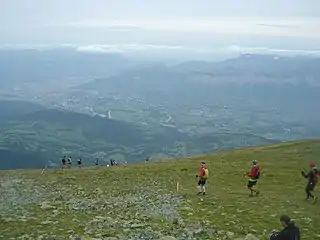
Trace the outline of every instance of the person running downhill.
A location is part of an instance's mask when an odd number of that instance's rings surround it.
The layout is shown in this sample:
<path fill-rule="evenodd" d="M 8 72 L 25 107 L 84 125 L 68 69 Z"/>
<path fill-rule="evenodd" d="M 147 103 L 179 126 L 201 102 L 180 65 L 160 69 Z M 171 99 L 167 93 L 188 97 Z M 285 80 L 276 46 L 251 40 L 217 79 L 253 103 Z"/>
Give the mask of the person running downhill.
<path fill-rule="evenodd" d="M 72 159 L 70 155 L 67 160 L 68 160 L 68 167 L 71 168 L 72 163 Z"/>
<path fill-rule="evenodd" d="M 66 156 L 63 156 L 62 160 L 61 158 L 62 168 L 65 168 L 66 164 Z"/>
<path fill-rule="evenodd" d="M 201 164 L 201 168 L 197 176 L 196 174 L 196 177 L 199 178 L 198 183 L 198 192 L 199 196 L 200 194 L 204 195 L 206 194 L 205 183 L 206 185 L 206 180 L 207 180 L 209 176 L 209 172 L 205 164 L 205 162 L 202 162 Z"/>
<path fill-rule="evenodd" d="M 80 157 L 77 161 L 79 169 L 80 167 L 81 169 L 82 163 L 82 159 Z"/>
<path fill-rule="evenodd" d="M 253 160 L 253 165 L 250 172 L 246 175 L 250 178 L 249 179 L 247 186 L 248 188 L 251 192 L 249 196 L 252 197 L 254 192 L 257 197 L 259 195 L 259 191 L 256 186 L 259 178 L 260 176 L 260 167 L 258 166 L 258 162 L 257 160 Z"/>
<path fill-rule="evenodd" d="M 306 195 L 306 200 L 309 200 L 311 196 L 312 199 L 313 197 L 313 203 L 316 203 L 317 199 L 318 198 L 311 193 L 314 189 L 317 183 L 318 179 L 320 175 L 320 173 L 317 168 L 315 163 L 311 162 L 313 163 L 309 163 L 310 170 L 309 171 L 306 175 L 304 171 L 301 171 L 301 173 L 308 181 L 307 185 L 305 189 L 307 196 Z"/>

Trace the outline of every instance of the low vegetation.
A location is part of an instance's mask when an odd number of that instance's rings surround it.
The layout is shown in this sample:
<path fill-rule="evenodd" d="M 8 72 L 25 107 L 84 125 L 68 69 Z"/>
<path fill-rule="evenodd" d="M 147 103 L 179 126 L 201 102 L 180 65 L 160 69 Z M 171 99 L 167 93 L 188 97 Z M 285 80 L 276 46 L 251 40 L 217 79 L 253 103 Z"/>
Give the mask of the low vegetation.
<path fill-rule="evenodd" d="M 0 238 L 7 239 L 70 239 L 127 239 L 267 239 L 268 234 L 274 229 L 280 228 L 278 219 L 280 214 L 289 214 L 302 230 L 303 239 L 317 239 L 320 235 L 320 216 L 317 210 L 318 206 L 305 201 L 304 187 L 306 183 L 299 172 L 306 168 L 309 161 L 316 161 L 320 153 L 320 141 L 293 142 L 261 147 L 242 149 L 210 155 L 206 155 L 173 161 L 148 162 L 134 165 L 96 168 L 46 170 L 44 172 L 32 170 L 1 172 L 0 217 Z M 259 184 L 262 193 L 257 197 L 250 198 L 243 175 L 251 166 L 252 159 L 258 159 L 262 170 L 262 175 Z M 200 196 L 196 194 L 196 174 L 199 166 L 199 162 L 205 160 L 210 171 L 210 179 L 207 186 L 208 195 Z"/>

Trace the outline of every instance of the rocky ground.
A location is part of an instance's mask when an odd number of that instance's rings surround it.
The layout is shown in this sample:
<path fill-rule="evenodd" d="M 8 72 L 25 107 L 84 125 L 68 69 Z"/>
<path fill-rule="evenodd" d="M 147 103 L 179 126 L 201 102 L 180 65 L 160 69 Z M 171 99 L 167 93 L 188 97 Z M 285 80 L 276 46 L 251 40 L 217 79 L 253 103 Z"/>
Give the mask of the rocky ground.
<path fill-rule="evenodd" d="M 91 189 L 86 189 L 87 185 L 82 186 L 81 181 L 65 173 L 60 179 L 40 181 L 36 179 L 29 179 L 22 175 L 2 175 L 1 180 L 1 194 L 0 201 L 1 223 L 9 228 L 3 229 L 0 238 L 5 239 L 90 239 L 94 240 L 103 239 L 162 239 L 166 240 L 183 239 L 235 239 L 236 235 L 232 232 L 215 229 L 207 219 L 185 222 L 179 211 L 187 212 L 190 217 L 193 213 L 191 202 L 181 195 L 163 190 L 156 182 L 149 184 L 136 186 L 132 189 L 128 189 L 120 194 L 111 194 L 98 184 L 98 179 L 94 182 Z M 253 240 L 258 239 L 250 234 L 244 239 Z M 42 175 L 42 180 L 46 177 Z"/>
<path fill-rule="evenodd" d="M 220 173 L 231 173 L 223 159 L 228 158 L 233 159 L 235 152 L 230 155 L 212 156 L 208 164 L 211 169 L 217 169 L 211 175 L 208 186 L 208 196 L 197 196 L 195 190 L 196 181 L 195 176 L 198 165 L 199 159 L 187 159 L 182 162 L 160 163 L 151 163 L 139 165 L 94 169 L 84 169 L 52 170 L 41 173 L 41 171 L 28 171 L 2 172 L 0 176 L 0 239 L 10 240 L 15 239 L 52 239 L 90 239 L 94 240 L 107 239 L 111 240 L 122 239 L 161 239 L 165 240 L 218 239 L 259 240 L 267 239 L 270 232 L 274 229 L 279 227 L 278 216 L 285 213 L 293 217 L 298 223 L 307 239 L 320 239 L 320 218 L 317 205 L 312 205 L 303 201 L 303 189 L 304 181 L 298 176 L 290 179 L 293 185 L 287 184 L 286 188 L 277 185 L 292 173 L 287 171 L 283 176 L 274 174 L 268 163 L 264 163 L 267 169 L 263 176 L 269 180 L 261 180 L 262 195 L 256 198 L 248 198 L 245 181 L 241 182 L 243 162 L 232 162 L 234 169 L 238 169 L 231 179 Z M 180 188 L 177 193 L 176 183 L 180 182 Z M 239 159 L 243 156 L 236 153 Z M 262 155 L 267 156 L 265 151 Z"/>

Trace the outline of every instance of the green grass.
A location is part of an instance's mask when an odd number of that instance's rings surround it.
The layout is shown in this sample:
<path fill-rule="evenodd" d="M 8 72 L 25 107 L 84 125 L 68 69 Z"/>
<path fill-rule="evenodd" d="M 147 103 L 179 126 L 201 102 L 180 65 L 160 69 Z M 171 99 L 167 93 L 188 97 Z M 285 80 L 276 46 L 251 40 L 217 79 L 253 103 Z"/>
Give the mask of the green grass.
<path fill-rule="evenodd" d="M 278 219 L 281 214 L 287 214 L 293 218 L 298 226 L 302 228 L 302 239 L 320 239 L 320 224 L 319 203 L 315 205 L 304 201 L 305 196 L 304 189 L 306 181 L 300 174 L 300 170 L 307 170 L 307 162 L 312 161 L 317 162 L 320 154 L 320 140 L 311 140 L 313 141 L 294 142 L 262 147 L 249 148 L 177 160 L 152 162 L 120 167 L 78 170 L 74 169 L 63 171 L 57 170 L 50 170 L 41 175 L 39 171 L 23 171 L 1 172 L 2 176 L 18 176 L 24 179 L 32 179 L 36 185 L 45 187 L 49 192 L 58 192 L 61 187 L 63 194 L 71 194 L 80 198 L 86 197 L 94 199 L 97 194 L 95 189 L 99 188 L 103 193 L 104 197 L 96 199 L 99 201 L 126 196 L 134 193 L 137 187 L 148 187 L 159 190 L 159 194 L 170 193 L 175 193 L 177 181 L 180 185 L 179 193 L 185 200 L 180 208 L 189 207 L 193 210 L 180 210 L 184 224 L 191 224 L 201 221 L 205 221 L 211 226 L 218 230 L 230 231 L 240 236 L 252 233 L 257 236 L 262 236 L 274 229 L 281 228 Z M 44 210 L 35 205 L 26 206 L 30 215 L 35 217 L 35 220 L 5 222 L 0 220 L 0 232 L 9 237 L 15 237 L 39 231 L 60 235 L 66 237 L 69 229 L 80 235 L 84 233 L 85 224 L 98 215 L 106 216 L 116 219 L 119 213 L 114 209 L 107 209 L 103 212 L 77 212 L 66 209 L 57 216 L 52 217 L 52 210 Z M 262 169 L 262 175 L 258 185 L 261 191 L 260 197 L 248 198 L 249 194 L 243 174 L 250 169 L 252 159 L 257 159 Z M 196 176 L 201 160 L 205 160 L 210 171 L 210 178 L 207 185 L 208 196 L 196 196 Z M 171 232 L 172 223 L 164 221 L 160 218 L 151 218 L 147 220 L 154 229 Z M 124 219 L 133 220 L 133 212 L 129 203 L 123 214 Z M 119 233 L 119 229 L 115 227 L 104 231 L 111 236 Z M 49 218 L 57 223 L 53 225 L 43 225 L 39 223 Z M 51 203 L 64 207 L 63 199 Z M 80 222 L 72 222 L 73 218 L 80 219 Z M 316 188 L 315 192 L 320 198 L 320 192 Z M 99 207 L 104 202 L 98 202 Z M 52 197 L 47 201 L 53 201 Z"/>

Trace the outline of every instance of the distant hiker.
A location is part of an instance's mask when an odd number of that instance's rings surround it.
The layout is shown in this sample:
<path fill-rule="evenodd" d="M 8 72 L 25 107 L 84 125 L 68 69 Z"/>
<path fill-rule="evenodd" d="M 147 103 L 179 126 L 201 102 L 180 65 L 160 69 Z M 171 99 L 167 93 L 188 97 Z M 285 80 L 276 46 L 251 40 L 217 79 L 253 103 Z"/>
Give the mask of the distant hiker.
<path fill-rule="evenodd" d="M 81 169 L 82 163 L 82 159 L 80 157 L 77 161 L 79 169 L 80 167 Z"/>
<path fill-rule="evenodd" d="M 63 156 L 62 160 L 61 158 L 62 168 L 65 168 L 66 164 L 66 156 Z"/>
<path fill-rule="evenodd" d="M 148 162 L 150 159 L 150 157 L 147 157 L 145 160 L 145 162 Z"/>
<path fill-rule="evenodd" d="M 308 179 L 307 185 L 305 189 L 307 196 L 306 195 L 306 200 L 309 200 L 311 196 L 312 199 L 313 197 L 313 203 L 316 203 L 317 199 L 318 198 L 311 193 L 314 189 L 317 183 L 320 176 L 320 172 L 317 168 L 315 163 L 311 162 L 313 163 L 309 163 L 309 164 L 310 169 L 307 175 L 304 171 L 301 171 L 301 173 L 304 177 Z"/>
<path fill-rule="evenodd" d="M 284 229 L 280 231 L 273 232 L 270 237 L 270 240 L 300 240 L 301 238 L 300 234 L 300 230 L 294 223 L 290 218 L 290 217 L 286 215 L 282 215 L 280 218 L 281 225 L 285 228 Z"/>
<path fill-rule="evenodd" d="M 114 160 L 112 159 L 110 159 L 110 165 L 113 166 L 114 166 Z"/>
<path fill-rule="evenodd" d="M 260 167 L 258 166 L 258 162 L 257 160 L 253 160 L 253 165 L 250 171 L 247 175 L 249 178 L 249 180 L 247 186 L 250 191 L 250 195 L 248 196 L 252 197 L 254 192 L 255 193 L 257 197 L 259 195 L 259 191 L 256 186 L 259 178 L 260 178 Z"/>
<path fill-rule="evenodd" d="M 70 156 L 68 158 L 68 167 L 71 168 L 72 162 L 72 160 Z"/>
<path fill-rule="evenodd" d="M 199 196 L 201 194 L 205 195 L 206 193 L 205 185 L 207 180 L 209 176 L 209 171 L 206 166 L 205 162 L 202 162 L 201 164 L 201 168 L 199 172 L 196 176 L 199 180 L 198 181 L 198 192 Z"/>
<path fill-rule="evenodd" d="M 95 160 L 95 165 L 98 166 L 99 166 L 99 159 L 97 157 Z"/>

